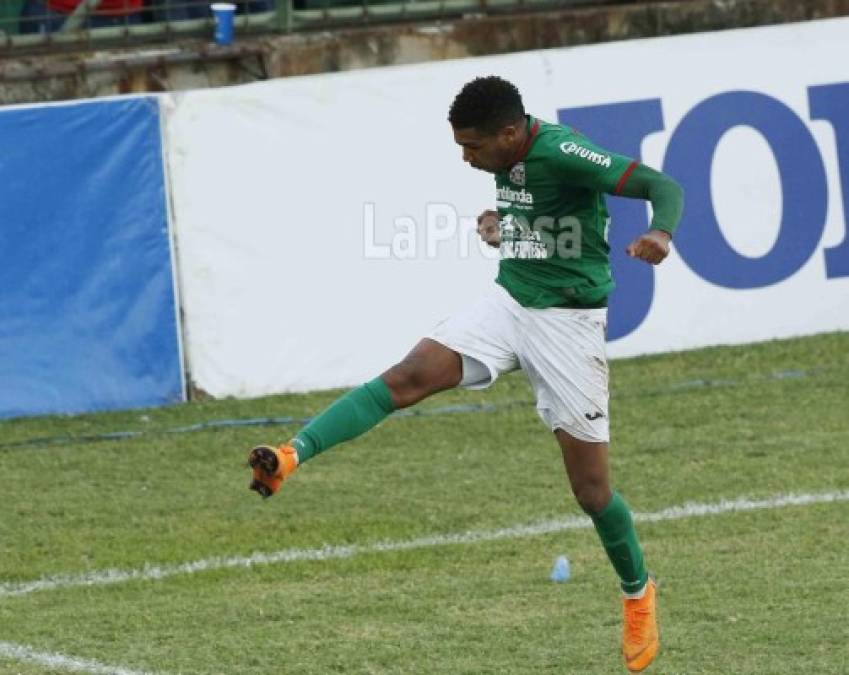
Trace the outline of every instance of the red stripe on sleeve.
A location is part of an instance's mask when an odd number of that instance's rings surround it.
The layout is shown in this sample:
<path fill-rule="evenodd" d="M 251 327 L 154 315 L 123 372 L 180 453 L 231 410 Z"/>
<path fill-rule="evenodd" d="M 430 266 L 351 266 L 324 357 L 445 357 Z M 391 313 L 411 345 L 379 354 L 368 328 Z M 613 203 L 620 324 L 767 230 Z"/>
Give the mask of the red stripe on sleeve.
<path fill-rule="evenodd" d="M 631 174 L 638 165 L 638 162 L 632 161 L 620 178 L 616 185 L 615 190 L 615 195 L 620 193 Z"/>

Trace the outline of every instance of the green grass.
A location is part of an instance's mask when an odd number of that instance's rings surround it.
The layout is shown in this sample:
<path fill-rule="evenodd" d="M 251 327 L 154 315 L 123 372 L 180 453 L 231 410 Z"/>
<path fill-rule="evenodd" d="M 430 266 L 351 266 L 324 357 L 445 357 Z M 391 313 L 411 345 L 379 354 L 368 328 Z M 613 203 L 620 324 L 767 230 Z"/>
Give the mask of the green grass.
<path fill-rule="evenodd" d="M 580 513 L 568 491 L 557 446 L 536 417 L 525 378 L 515 373 L 485 392 L 448 392 L 420 404 L 419 411 L 455 404 L 497 404 L 498 410 L 389 419 L 367 435 L 311 461 L 272 499 L 264 502 L 247 491 L 246 449 L 258 443 L 286 440 L 296 426 L 229 428 L 181 434 L 160 433 L 170 428 L 215 419 L 314 414 L 337 393 L 279 396 L 250 401 L 214 401 L 154 410 L 0 422 L 0 444 L 132 430 L 149 432 L 137 439 L 0 447 L 0 584 L 114 568 L 130 569 L 263 551 L 406 539 L 433 534 L 503 527 Z M 105 586 L 62 588 L 0 599 L 0 642 L 141 670 L 191 674 L 360 673 L 624 673 L 618 652 L 620 609 L 616 580 L 591 529 L 558 534 L 316 561 L 227 569 Z M 612 365 L 612 480 L 635 510 L 647 512 L 690 501 L 849 489 L 849 333 L 616 361 Z M 842 502 L 643 524 L 639 527 L 649 565 L 661 581 L 662 654 L 649 673 L 848 673 L 849 503 Z M 547 580 L 551 565 L 560 553 L 572 560 L 573 579 L 561 586 Z M 0 657 L 0 673 L 44 674 L 66 672 Z"/>

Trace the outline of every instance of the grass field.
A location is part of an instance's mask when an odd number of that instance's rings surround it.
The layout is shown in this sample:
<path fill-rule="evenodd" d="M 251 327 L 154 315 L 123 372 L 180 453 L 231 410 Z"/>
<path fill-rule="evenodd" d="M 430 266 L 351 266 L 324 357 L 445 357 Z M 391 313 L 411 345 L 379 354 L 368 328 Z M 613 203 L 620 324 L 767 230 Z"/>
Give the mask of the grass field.
<path fill-rule="evenodd" d="M 310 461 L 271 501 L 247 492 L 246 449 L 258 443 L 286 440 L 298 425 L 226 427 L 185 433 L 162 433 L 168 429 L 211 420 L 310 415 L 320 410 L 336 393 L 280 396 L 250 401 L 215 401 L 147 411 L 4 421 L 0 432 L 0 673 L 141 672 L 200 674 L 355 673 L 625 673 L 619 656 L 620 604 L 616 580 L 592 529 L 581 526 L 545 534 L 523 526 L 581 515 L 569 494 L 557 446 L 537 418 L 524 377 L 515 373 L 486 392 L 448 392 L 417 406 L 425 414 L 388 419 L 373 432 Z M 663 652 L 648 673 L 787 674 L 849 674 L 849 333 L 634 359 L 612 363 L 612 463 L 614 484 L 639 513 L 657 513 L 670 506 L 750 498 L 765 508 L 708 513 L 694 506 L 672 519 L 637 524 L 650 567 L 659 579 Z M 572 580 L 557 585 L 547 578 L 555 557 L 563 553 L 572 563 Z M 79 438 L 119 431 L 144 431 L 138 437 L 98 441 Z M 820 503 L 784 505 L 774 499 L 785 494 L 814 496 Z M 253 554 L 282 552 L 277 562 L 247 565 Z M 471 533 L 459 544 L 435 536 L 461 533 Z M 27 441 L 68 436 L 62 443 Z"/>

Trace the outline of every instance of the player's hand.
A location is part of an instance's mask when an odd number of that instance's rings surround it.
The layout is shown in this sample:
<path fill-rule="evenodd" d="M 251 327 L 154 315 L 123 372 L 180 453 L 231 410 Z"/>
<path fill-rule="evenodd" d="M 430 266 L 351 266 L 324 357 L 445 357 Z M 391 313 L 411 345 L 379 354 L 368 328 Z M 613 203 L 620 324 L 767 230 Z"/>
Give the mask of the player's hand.
<path fill-rule="evenodd" d="M 670 248 L 669 243 L 672 237 L 667 232 L 660 230 L 651 230 L 636 239 L 626 248 L 626 252 L 630 257 L 637 258 L 651 264 L 656 265 L 663 261 L 669 253 Z"/>
<path fill-rule="evenodd" d="M 482 240 L 488 245 L 496 248 L 500 246 L 500 220 L 496 211 L 492 210 L 486 210 L 477 217 L 477 231 Z"/>

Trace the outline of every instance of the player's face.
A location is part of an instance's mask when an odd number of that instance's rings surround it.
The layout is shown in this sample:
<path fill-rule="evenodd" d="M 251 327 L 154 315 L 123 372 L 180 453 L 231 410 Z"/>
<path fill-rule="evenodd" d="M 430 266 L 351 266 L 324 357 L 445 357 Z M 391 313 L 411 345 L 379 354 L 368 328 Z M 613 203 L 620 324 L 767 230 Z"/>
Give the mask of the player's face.
<path fill-rule="evenodd" d="M 463 160 L 473 167 L 490 173 L 494 173 L 510 168 L 511 162 L 516 153 L 516 127 L 508 126 L 493 134 L 486 134 L 474 128 L 453 128 L 455 142 L 463 148 Z"/>

